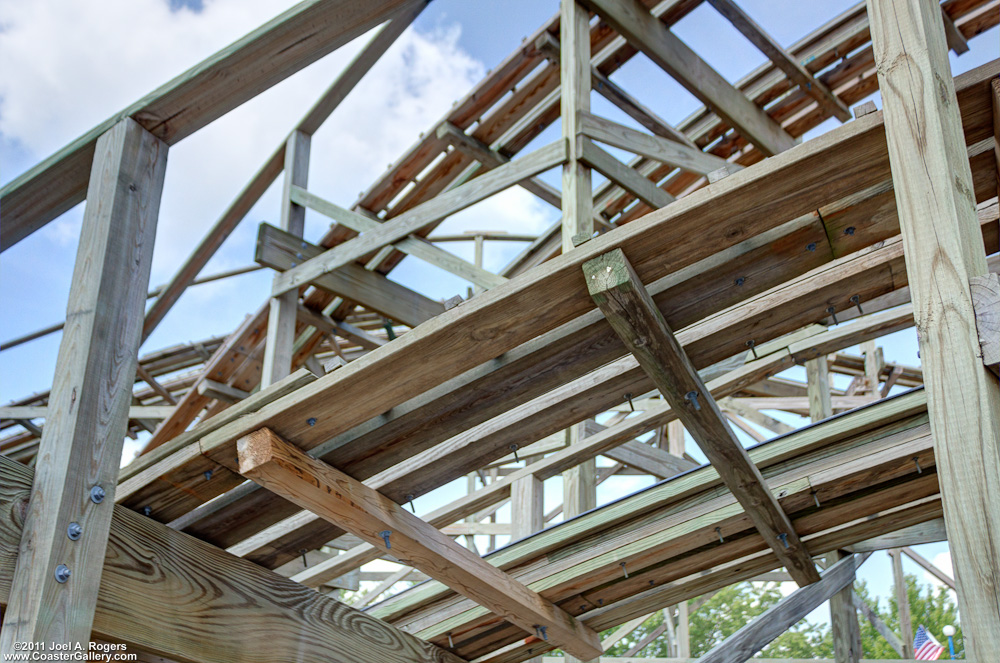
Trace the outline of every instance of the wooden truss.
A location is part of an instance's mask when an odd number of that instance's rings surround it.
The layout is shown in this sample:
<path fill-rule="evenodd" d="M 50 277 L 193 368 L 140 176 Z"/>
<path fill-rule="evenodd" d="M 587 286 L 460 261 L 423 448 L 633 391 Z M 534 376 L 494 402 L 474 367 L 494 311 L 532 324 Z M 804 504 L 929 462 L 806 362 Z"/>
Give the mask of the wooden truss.
<path fill-rule="evenodd" d="M 669 638 L 679 659 L 688 657 L 687 616 L 723 586 L 750 579 L 795 580 L 800 589 L 702 659 L 743 662 L 817 605 L 830 601 L 837 663 L 860 660 L 857 607 L 903 657 L 912 656 L 908 616 L 896 635 L 852 594 L 854 571 L 873 550 L 891 550 L 900 589 L 904 554 L 958 591 L 969 655 L 985 661 L 1000 647 L 1000 514 L 1000 392 L 997 382 L 1000 59 L 953 78 L 946 55 L 998 22 L 998 0 L 870 0 L 784 49 L 732 0 L 708 2 L 770 60 L 738 82 L 729 82 L 671 31 L 701 0 L 562 0 L 560 13 L 526 40 L 350 205 L 309 191 L 310 137 L 425 7 L 425 0 L 306 0 L 131 106 L 0 189 L 3 251 L 87 199 L 67 322 L 6 343 L 5 350 L 63 328 L 58 377 L 51 390 L 0 407 L 0 602 L 4 609 L 0 651 L 19 641 L 114 641 L 171 661 L 267 661 L 277 648 L 302 660 L 518 662 L 561 648 L 569 659 L 594 660 L 660 610 L 664 625 L 628 651 L 634 657 L 657 637 Z M 147 293 L 152 244 L 168 148 L 322 56 L 381 24 L 375 35 L 251 177 L 168 284 Z M 138 357 L 137 350 L 191 284 L 262 268 L 275 272 L 269 296 L 231 334 Z M 457 236 L 434 233 L 446 218 L 516 185 L 560 211 L 563 219 L 536 237 L 484 230 Z M 705 105 L 674 127 L 617 84 L 612 75 L 634 56 L 649 58 Z M 259 227 L 254 267 L 198 278 L 208 261 L 277 178 L 283 177 L 280 215 Z M 439 302 L 387 277 L 406 255 L 468 281 L 469 295 Z M 886 363 L 876 339 L 916 325 L 923 366 Z M 612 475 L 654 476 L 654 485 L 597 507 L 596 486 Z M 464 476 L 468 494 L 419 517 L 403 506 Z M 948 539 L 957 577 L 943 574 L 909 546 Z M 521 241 L 524 250 L 498 274 L 483 268 L 485 245 Z M 592 113 L 591 92 L 598 92 L 644 129 L 635 129 Z M 543 482 L 561 475 L 564 503 L 546 514 Z M 144 439 L 144 454 L 117 471 L 125 435 Z M 324 237 L 303 236 L 307 208 L 332 221 Z M 325 594 L 378 582 L 350 607 Z M 805 143 L 801 136 L 832 116 L 843 125 Z M 476 258 L 469 262 L 442 247 L 472 241 Z M 557 120 L 561 137 L 539 148 L 532 141 Z M 849 109 L 878 89 L 885 109 Z M 710 463 L 700 466 L 687 451 L 688 434 Z M 371 571 L 374 559 L 399 563 L 398 571 Z M 806 382 L 778 374 L 804 364 Z M 560 170 L 561 190 L 538 177 Z M 421 583 L 378 601 L 403 581 Z M 605 147 L 635 154 L 627 164 Z"/>

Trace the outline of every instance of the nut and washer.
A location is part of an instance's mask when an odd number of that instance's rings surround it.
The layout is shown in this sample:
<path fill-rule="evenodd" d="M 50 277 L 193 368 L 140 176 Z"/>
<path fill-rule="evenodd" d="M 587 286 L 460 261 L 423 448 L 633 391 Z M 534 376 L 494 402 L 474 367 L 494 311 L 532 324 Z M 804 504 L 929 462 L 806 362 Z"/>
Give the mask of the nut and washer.
<path fill-rule="evenodd" d="M 106 495 L 105 491 L 100 485 L 96 485 L 91 488 L 90 493 L 90 498 L 92 502 L 96 504 L 100 504 L 105 499 Z"/>
<path fill-rule="evenodd" d="M 61 584 L 67 582 L 71 574 L 70 570 L 65 564 L 61 564 L 56 567 L 54 572 L 54 576 L 57 582 Z"/>
<path fill-rule="evenodd" d="M 75 522 L 71 522 L 67 528 L 67 535 L 69 539 L 75 541 L 81 538 L 83 529 L 79 523 Z"/>

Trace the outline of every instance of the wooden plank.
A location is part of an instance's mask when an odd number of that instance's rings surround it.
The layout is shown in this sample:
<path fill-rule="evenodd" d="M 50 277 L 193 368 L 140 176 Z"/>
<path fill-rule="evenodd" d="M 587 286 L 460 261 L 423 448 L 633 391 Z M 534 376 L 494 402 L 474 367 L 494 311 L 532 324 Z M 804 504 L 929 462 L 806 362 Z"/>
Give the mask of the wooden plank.
<path fill-rule="evenodd" d="M 271 299 L 265 349 L 261 373 L 260 386 L 264 389 L 290 374 L 295 340 L 297 304 L 300 295 L 296 289 L 274 293 Z M 311 136 L 301 131 L 293 131 L 287 141 L 285 150 L 284 181 L 281 202 L 281 228 L 292 235 L 302 237 L 304 233 L 305 208 L 291 199 L 292 187 L 308 185 Z"/>
<path fill-rule="evenodd" d="M 705 454 L 750 516 L 758 530 L 800 585 L 817 582 L 818 574 L 807 551 L 799 539 L 789 519 L 767 488 L 760 473 L 725 421 L 714 399 L 701 380 L 680 344 L 622 251 L 618 249 L 584 264 L 583 269 L 590 294 L 613 328 L 674 410 Z"/>
<path fill-rule="evenodd" d="M 136 370 L 137 378 L 146 382 L 152 390 L 164 399 L 168 403 L 172 405 L 176 405 L 178 400 L 165 388 L 143 367 L 141 363 L 137 363 Z"/>
<path fill-rule="evenodd" d="M 893 584 L 897 607 L 897 611 L 903 649 L 902 654 L 903 658 L 910 659 L 914 658 L 914 648 L 912 644 L 914 640 L 910 609 L 908 590 L 902 566 L 902 559 L 900 549 L 896 548 L 887 551 L 892 561 Z"/>
<path fill-rule="evenodd" d="M 592 84 L 594 89 L 637 122 L 655 135 L 683 144 L 694 147 L 694 143 L 682 133 L 669 124 L 594 67 L 592 71 Z"/>
<path fill-rule="evenodd" d="M 806 587 L 801 587 L 709 651 L 699 659 L 701 663 L 743 663 L 786 630 L 845 587 L 849 587 L 854 580 L 856 569 L 864 559 L 854 554 L 841 560 L 823 572 L 820 580 Z"/>
<path fill-rule="evenodd" d="M 581 160 L 582 139 L 579 123 L 579 114 L 590 110 L 591 84 L 591 59 L 590 14 L 577 0 L 565 0 L 560 2 L 559 24 L 560 42 L 559 82 L 560 86 L 560 112 L 562 136 L 567 145 L 567 152 L 562 171 L 562 252 L 567 253 L 574 248 L 574 238 L 590 238 L 594 232 L 593 217 L 592 180 L 591 172 Z"/>
<path fill-rule="evenodd" d="M 706 175 L 721 168 L 729 167 L 739 171 L 742 167 L 688 145 L 645 133 L 589 113 L 582 113 L 580 119 L 581 129 L 584 134 L 597 141 L 673 166 L 702 175 Z"/>
<path fill-rule="evenodd" d="M 949 49 L 953 51 L 956 55 L 961 55 L 969 51 L 969 47 L 965 37 L 948 14 L 943 6 L 941 10 L 947 45 Z"/>
<path fill-rule="evenodd" d="M 697 467 L 698 464 L 636 440 L 631 440 L 616 448 L 606 451 L 603 455 L 631 467 L 653 475 L 662 479 L 668 478 Z"/>
<path fill-rule="evenodd" d="M 0 406 L 0 419 L 22 419 L 49 418 L 51 410 L 50 406 Z M 174 406 L 139 406 L 129 405 L 127 411 L 127 419 L 142 419 L 161 420 L 170 416 L 174 410 Z"/>
<path fill-rule="evenodd" d="M 511 501 L 511 542 L 528 536 L 540 530 L 544 525 L 544 486 L 542 481 L 532 473 L 510 481 Z"/>
<path fill-rule="evenodd" d="M 374 272 L 352 262 L 338 269 L 323 275 L 313 282 L 316 287 L 358 303 L 392 320 L 414 327 L 445 311 L 442 304 Z M 323 254 L 322 248 L 268 224 L 261 224 L 258 232 L 255 259 L 259 264 L 280 271 L 289 269 L 305 260 Z"/>
<path fill-rule="evenodd" d="M 859 663 L 863 652 L 859 622 L 856 610 L 853 603 L 853 583 L 850 583 L 830 597 L 829 603 L 831 630 L 833 644 L 835 663 Z M 826 555 L 827 569 L 846 558 L 852 555 L 848 552 L 837 550 Z"/>
<path fill-rule="evenodd" d="M 67 311 L 67 324 L 60 346 L 56 374 L 48 403 L 49 410 L 36 461 L 37 472 L 24 519 L 25 525 L 11 587 L 11 600 L 4 615 L 0 651 L 11 652 L 15 642 L 85 643 L 89 642 L 109 529 L 141 334 L 141 318 L 148 282 L 168 147 L 133 120 L 125 119 L 98 138 Z M 70 537 L 67 533 L 70 523 L 80 524 L 80 537 Z M 107 496 L 93 502 L 95 488 Z"/>
<path fill-rule="evenodd" d="M 477 286 L 488 289 L 506 282 L 508 279 L 490 272 L 432 244 L 425 239 L 411 234 L 405 238 L 396 242 L 392 246 L 398 250 L 465 279 Z M 301 187 L 292 187 L 291 197 L 294 202 L 325 215 L 340 224 L 358 233 L 370 232 L 378 228 L 382 222 L 343 208 L 309 192 Z"/>
<path fill-rule="evenodd" d="M 569 615 L 440 533 L 433 527 L 372 489 L 320 461 L 311 458 L 267 429 L 262 429 L 240 439 L 238 446 L 241 474 L 345 528 L 374 545 L 381 544 L 406 563 L 441 581 L 531 634 L 544 633 L 565 650 L 587 659 L 602 654 L 599 636 Z"/>
<path fill-rule="evenodd" d="M 598 14 L 633 45 L 673 77 L 690 92 L 735 128 L 768 157 L 786 150 L 794 146 L 794 140 L 760 108 L 727 81 L 670 31 L 637 0 L 581 0 L 585 5 Z"/>
<path fill-rule="evenodd" d="M 91 637 L 127 643 L 129 650 L 149 651 L 175 660 L 205 663 L 263 663 L 273 659 L 273 651 L 295 651 L 299 661 L 314 663 L 336 659 L 373 663 L 462 663 L 460 658 L 349 607 L 190 536 L 178 532 L 109 501 L 104 504 L 112 512 L 108 550 L 103 559 L 104 571 L 99 590 L 95 587 L 96 613 Z M 17 515 L 27 502 L 32 480 L 32 470 L 0 456 L 0 604 L 7 606 L 12 598 L 10 580 L 15 566 L 22 522 Z M 149 573 L 150 559 L 156 559 L 156 573 Z M 268 628 L 247 628 L 258 620 Z"/>
<path fill-rule="evenodd" d="M 933 520 L 869 539 L 851 546 L 850 550 L 854 552 L 870 552 L 905 546 L 909 546 L 943 541 L 947 541 L 948 537 L 943 518 Z"/>
<path fill-rule="evenodd" d="M 868 604 L 863 601 L 857 594 L 852 591 L 852 598 L 855 608 L 864 615 L 879 633 L 900 656 L 904 656 L 904 651 L 902 642 L 899 638 L 881 619 Z M 904 660 L 909 660 L 904 657 Z"/>
<path fill-rule="evenodd" d="M 278 295 L 310 282 L 320 275 L 338 268 L 384 246 L 394 243 L 423 228 L 489 197 L 523 180 L 563 163 L 566 158 L 566 145 L 564 141 L 558 141 L 524 157 L 514 160 L 487 173 L 466 184 L 442 194 L 384 223 L 377 229 L 337 246 L 314 258 L 276 277 L 273 294 Z"/>
<path fill-rule="evenodd" d="M 833 409 L 830 385 L 829 371 L 827 357 L 823 355 L 806 361 L 808 410 L 810 418 L 814 423 L 827 418 L 833 415 Z"/>
<path fill-rule="evenodd" d="M 250 393 L 246 391 L 238 389 L 227 384 L 208 379 L 204 379 L 199 383 L 197 388 L 199 392 L 207 397 L 231 403 L 238 402 L 248 397 Z"/>
<path fill-rule="evenodd" d="M 0 203 L 4 210 L 4 223 L 0 233 L 0 250 L 5 250 L 83 200 L 87 190 L 91 162 L 98 138 L 125 117 L 131 117 L 169 145 L 174 144 L 301 69 L 357 37 L 402 9 L 414 5 L 413 0 L 378 0 L 360 5 L 347 0 L 305 0 L 203 61 L 102 123 L 0 189 Z"/>
<path fill-rule="evenodd" d="M 852 118 L 849 109 L 823 82 L 815 78 L 804 66 L 794 59 L 738 5 L 732 0 L 709 0 L 710 4 L 767 57 L 794 83 L 806 94 L 812 97 L 831 115 L 843 122 L 848 122 Z"/>
<path fill-rule="evenodd" d="M 953 579 L 942 571 L 936 566 L 915 551 L 908 547 L 903 547 L 899 549 L 924 569 L 953 590 L 957 592 L 957 587 Z"/>
<path fill-rule="evenodd" d="M 1000 560 L 1000 511 L 994 508 L 1000 483 L 1000 383 L 983 365 L 969 279 L 987 274 L 986 251 L 978 226 L 969 161 L 964 145 L 960 114 L 948 60 L 938 3 L 930 0 L 910 1 L 874 0 L 868 6 L 895 195 L 905 251 L 906 267 L 917 325 L 945 515 L 958 586 L 958 598 L 969 657 L 988 661 L 1000 648 Z"/>
<path fill-rule="evenodd" d="M 1000 367 L 1000 276 L 994 273 L 981 276 L 975 276 L 970 279 L 970 288 L 978 336 L 984 364 L 997 375 Z"/>
<path fill-rule="evenodd" d="M 580 158 L 583 163 L 592 168 L 634 195 L 644 203 L 653 209 L 658 209 L 674 201 L 674 197 L 659 188 L 656 184 L 645 177 L 587 139 L 583 139 Z"/>

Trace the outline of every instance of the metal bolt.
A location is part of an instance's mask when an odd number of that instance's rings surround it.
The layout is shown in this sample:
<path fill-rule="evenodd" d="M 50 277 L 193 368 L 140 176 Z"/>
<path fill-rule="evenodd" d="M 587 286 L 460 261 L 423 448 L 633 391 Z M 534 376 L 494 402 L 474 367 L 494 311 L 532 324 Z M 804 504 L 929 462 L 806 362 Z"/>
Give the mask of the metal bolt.
<path fill-rule="evenodd" d="M 412 512 L 415 513 L 415 507 L 413 503 L 414 498 L 414 494 L 408 494 L 405 499 L 409 502 L 411 509 Z"/>
<path fill-rule="evenodd" d="M 620 563 L 620 567 L 621 567 L 623 571 L 624 577 L 625 579 L 629 578 L 626 566 L 626 561 L 625 563 L 624 561 Z"/>
<path fill-rule="evenodd" d="M 834 306 L 831 306 L 826 309 L 826 312 L 832 316 L 834 324 L 839 324 L 837 317 L 835 312 L 836 310 Z"/>
<path fill-rule="evenodd" d="M 64 564 L 59 564 L 56 568 L 54 572 L 54 576 L 57 582 L 61 584 L 66 583 L 70 577 L 71 573 L 70 569 Z"/>
<path fill-rule="evenodd" d="M 517 453 L 519 446 L 516 444 L 511 444 L 510 443 L 509 448 L 513 453 L 515 462 L 519 462 L 519 459 Z"/>
<path fill-rule="evenodd" d="M 856 230 L 854 226 L 850 226 L 846 228 L 845 227 L 844 234 L 852 237 L 855 233 L 855 229 Z"/>
<path fill-rule="evenodd" d="M 777 535 L 777 537 L 783 544 L 785 548 L 789 548 L 790 547 L 787 539 L 789 534 L 785 533 L 781 533 Z"/>
<path fill-rule="evenodd" d="M 147 516 L 148 518 L 151 514 L 152 510 L 151 506 L 147 506 L 149 505 L 143 507 L 142 511 L 143 515 Z"/>
<path fill-rule="evenodd" d="M 753 355 L 754 359 L 758 359 L 755 349 L 755 341 L 751 339 L 752 340 L 750 340 L 746 342 L 746 346 L 749 347 Z"/>
<path fill-rule="evenodd" d="M 630 392 L 625 394 L 624 393 L 625 400 L 629 403 L 631 411 L 634 412 L 635 410 L 634 405 L 632 399 L 632 393 Z"/>
<path fill-rule="evenodd" d="M 307 551 L 308 550 L 303 548 L 299 551 L 301 556 L 304 568 L 308 568 Z"/>
<path fill-rule="evenodd" d="M 131 192 L 135 192 L 137 189 L 136 185 L 134 183 L 130 183 L 128 186 L 128 187 Z"/>
<path fill-rule="evenodd" d="M 813 252 L 815 251 L 817 247 L 816 243 L 812 242 L 806 245 L 807 252 L 808 251 Z"/>
<path fill-rule="evenodd" d="M 745 282 L 745 278 L 743 277 L 739 277 L 734 280 L 735 285 L 738 286 L 742 286 Z"/>
<path fill-rule="evenodd" d="M 302 253 L 298 252 L 295 255 L 296 258 L 300 260 L 304 259 L 304 255 Z"/>
<path fill-rule="evenodd" d="M 451 633 L 449 632 L 447 635 L 448 638 L 449 648 L 454 648 L 454 645 Z"/>
<path fill-rule="evenodd" d="M 206 481 L 211 479 L 213 474 L 213 470 L 206 470 L 203 474 Z"/>
<path fill-rule="evenodd" d="M 384 541 L 387 550 L 391 548 L 390 540 L 391 530 L 382 530 L 379 534 Z"/>
<path fill-rule="evenodd" d="M 697 391 L 689 391 L 685 396 L 685 400 L 692 404 L 695 410 L 696 411 L 700 411 L 701 407 L 698 401 L 698 397 L 699 395 Z"/>
<path fill-rule="evenodd" d="M 316 422 L 316 418 L 312 417 L 311 416 L 308 420 L 307 418 L 307 423 L 310 427 L 315 426 Z"/>
<path fill-rule="evenodd" d="M 811 493 L 814 499 L 817 508 L 820 508 L 821 506 L 820 502 L 818 498 L 817 491 L 813 490 Z"/>
<path fill-rule="evenodd" d="M 918 474 L 922 474 L 922 469 L 919 462 L 919 457 L 915 455 L 912 459 L 915 463 Z"/>
<path fill-rule="evenodd" d="M 536 631 L 536 635 L 542 639 L 542 640 L 547 641 L 547 627 L 542 625 L 536 625 L 535 627 Z"/>
<path fill-rule="evenodd" d="M 83 530 L 81 525 L 76 522 L 71 522 L 67 528 L 67 537 L 71 540 L 75 541 L 80 539 Z"/>
<path fill-rule="evenodd" d="M 850 298 L 851 303 L 852 303 L 857 307 L 859 314 L 864 315 L 861 305 L 860 307 L 860 295 L 856 294 Z"/>
<path fill-rule="evenodd" d="M 100 504 L 106 498 L 106 494 L 103 488 L 99 485 L 96 485 L 91 488 L 90 493 L 90 498 L 92 502 L 96 504 Z"/>
<path fill-rule="evenodd" d="M 716 527 L 715 530 L 718 536 L 720 543 L 724 543 L 724 539 L 722 534 L 721 531 L 721 527 Z"/>

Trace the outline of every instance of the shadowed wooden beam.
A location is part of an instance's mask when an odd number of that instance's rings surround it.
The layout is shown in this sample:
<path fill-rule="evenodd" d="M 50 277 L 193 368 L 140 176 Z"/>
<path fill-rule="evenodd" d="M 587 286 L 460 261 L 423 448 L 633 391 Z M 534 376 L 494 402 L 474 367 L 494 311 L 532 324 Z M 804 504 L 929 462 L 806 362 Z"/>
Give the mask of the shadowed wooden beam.
<path fill-rule="evenodd" d="M 365 663 L 463 663 L 461 658 L 299 584 L 188 535 L 176 531 L 108 500 L 104 504 L 112 514 L 107 554 L 101 557 L 104 569 L 99 591 L 95 589 L 96 610 L 92 633 L 88 631 L 87 639 L 100 638 L 126 643 L 131 651 L 149 651 L 179 661 L 206 663 L 263 663 L 273 660 L 273 651 L 294 651 L 298 663 L 319 663 L 337 660 Z M 27 501 L 33 477 L 30 468 L 0 456 L 0 605 L 7 606 L 11 596 L 10 580 L 15 565 L 22 524 L 19 514 Z M 256 620 L 266 628 L 248 627 Z"/>
<path fill-rule="evenodd" d="M 101 577 L 135 372 L 156 227 L 167 158 L 167 145 L 130 118 L 123 119 L 97 140 L 87 195 L 90 201 L 85 210 L 67 310 L 67 325 L 63 334 L 37 458 L 37 472 L 24 519 L 25 524 L 11 587 L 12 600 L 7 608 L 0 637 L 0 652 L 12 652 L 16 642 L 88 643 Z"/>
<path fill-rule="evenodd" d="M 961 116 L 950 71 L 940 6 L 935 0 L 871 0 L 868 9 L 892 179 L 919 342 L 944 510 L 958 587 L 958 599 L 970 659 L 992 660 L 1000 647 L 1000 511 L 995 508 L 1000 481 L 1000 385 L 983 363 L 970 280 L 987 274 L 986 248 L 979 227 L 969 158 L 965 149 Z"/>
<path fill-rule="evenodd" d="M 0 205 L 4 210 L 4 223 L 0 233 L 0 250 L 6 250 L 83 200 L 87 192 L 91 162 L 98 138 L 123 118 L 132 117 L 143 127 L 169 145 L 176 143 L 296 72 L 357 37 L 402 10 L 423 0 L 381 0 L 360 4 L 347 0 L 305 0 L 180 75 L 102 123 L 0 189 Z"/>
<path fill-rule="evenodd" d="M 763 153 L 769 156 L 794 147 L 795 140 L 757 105 L 734 87 L 647 10 L 639 0 L 581 0 L 583 4 L 595 12 L 633 45 L 673 77 L 691 93 L 734 127 Z"/>
<path fill-rule="evenodd" d="M 819 581 L 809 586 L 800 588 L 713 648 L 699 659 L 699 663 L 743 663 L 789 628 L 839 591 L 853 583 L 856 570 L 867 556 L 852 555 L 841 560 L 823 572 Z"/>
<path fill-rule="evenodd" d="M 371 544 L 388 550 L 396 558 L 436 579 L 533 635 L 540 635 L 585 660 L 602 655 L 599 636 L 567 613 L 552 604 L 378 492 L 321 461 L 312 458 L 265 428 L 243 437 L 237 443 L 241 474 L 284 497 L 353 533 Z"/>
<path fill-rule="evenodd" d="M 789 519 L 766 486 L 759 471 L 726 422 L 716 402 L 697 373 L 687 355 L 622 251 L 617 249 L 583 264 L 583 271 L 590 294 L 612 327 L 665 398 L 748 514 L 765 540 L 800 585 L 816 582 L 820 577 L 806 549 L 798 537 Z"/>

